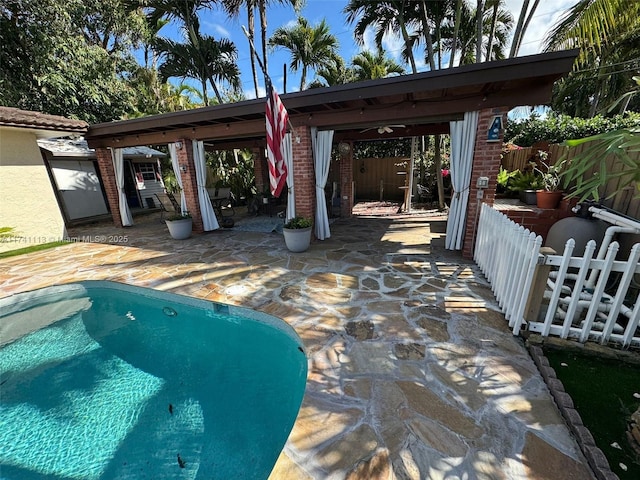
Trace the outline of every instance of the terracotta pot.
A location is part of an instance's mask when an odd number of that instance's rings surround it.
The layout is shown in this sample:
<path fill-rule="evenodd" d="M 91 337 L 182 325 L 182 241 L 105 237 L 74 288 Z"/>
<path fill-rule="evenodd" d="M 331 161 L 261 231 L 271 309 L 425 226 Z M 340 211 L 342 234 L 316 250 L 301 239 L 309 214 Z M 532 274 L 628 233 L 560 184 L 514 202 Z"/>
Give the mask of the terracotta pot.
<path fill-rule="evenodd" d="M 563 193 L 562 191 L 554 191 L 538 190 L 536 193 L 537 207 L 541 209 L 556 209 L 562 197 Z"/>

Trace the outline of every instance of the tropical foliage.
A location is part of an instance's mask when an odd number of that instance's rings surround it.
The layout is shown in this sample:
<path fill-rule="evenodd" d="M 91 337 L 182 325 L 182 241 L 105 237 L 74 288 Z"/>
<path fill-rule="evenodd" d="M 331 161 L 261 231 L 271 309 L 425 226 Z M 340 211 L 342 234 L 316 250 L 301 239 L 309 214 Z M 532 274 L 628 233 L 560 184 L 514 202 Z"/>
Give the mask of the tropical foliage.
<path fill-rule="evenodd" d="M 557 83 L 554 94 L 553 107 L 556 111 L 582 117 L 593 116 L 599 112 L 605 113 L 611 104 L 634 86 L 631 72 L 637 72 L 640 68 L 640 2 L 625 0 L 580 0 L 565 15 L 550 33 L 546 41 L 545 51 L 550 51 L 574 48 L 579 48 L 580 52 L 571 74 Z M 640 107 L 640 99 L 634 98 L 631 107 L 636 110 Z"/>
<path fill-rule="evenodd" d="M 563 186 L 568 187 L 573 184 L 570 196 L 579 197 L 580 201 L 591 198 L 599 201 L 599 190 L 612 179 L 619 179 L 618 188 L 610 194 L 610 197 L 631 186 L 635 196 L 640 196 L 640 144 L 640 125 L 633 127 L 616 130 L 576 140 L 568 140 L 565 145 L 572 147 L 586 143 L 587 147 L 582 152 L 571 159 L 562 174 Z M 601 160 L 609 155 L 613 155 L 622 163 L 623 169 L 606 169 L 606 163 Z M 593 175 L 585 175 L 594 170 Z"/>
<path fill-rule="evenodd" d="M 269 40 L 269 47 L 274 48 L 281 47 L 290 51 L 291 55 L 290 68 L 295 71 L 301 70 L 300 90 L 305 90 L 307 74 L 309 69 L 325 69 L 330 68 L 337 63 L 338 53 L 338 39 L 330 33 L 328 25 L 324 19 L 317 25 L 311 26 L 305 18 L 298 17 L 296 25 L 289 27 L 280 27 L 273 34 Z"/>
<path fill-rule="evenodd" d="M 517 122 L 508 122 L 505 130 L 504 141 L 513 143 L 522 147 L 529 147 L 538 142 L 561 143 L 567 140 L 587 137 L 618 129 L 640 125 L 640 113 L 629 112 L 624 115 L 617 115 L 613 117 L 605 117 L 600 115 L 587 119 L 565 115 L 551 114 L 544 118 L 533 116 L 525 120 Z"/>

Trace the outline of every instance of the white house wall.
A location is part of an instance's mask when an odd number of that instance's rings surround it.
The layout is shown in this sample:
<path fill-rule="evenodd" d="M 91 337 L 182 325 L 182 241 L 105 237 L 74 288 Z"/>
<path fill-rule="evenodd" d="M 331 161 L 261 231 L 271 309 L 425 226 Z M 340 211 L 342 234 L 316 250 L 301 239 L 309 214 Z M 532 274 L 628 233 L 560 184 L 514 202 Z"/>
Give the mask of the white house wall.
<path fill-rule="evenodd" d="M 54 191 L 33 132 L 15 128 L 0 128 L 0 227 L 13 227 L 14 237 L 0 239 L 0 252 L 63 239 L 66 235 L 64 220 L 59 208 Z"/>
<path fill-rule="evenodd" d="M 50 160 L 49 163 L 55 179 L 61 199 L 64 204 L 69 220 L 75 220 L 108 213 L 99 179 L 96 173 L 94 163 L 90 161 L 70 160 Z"/>

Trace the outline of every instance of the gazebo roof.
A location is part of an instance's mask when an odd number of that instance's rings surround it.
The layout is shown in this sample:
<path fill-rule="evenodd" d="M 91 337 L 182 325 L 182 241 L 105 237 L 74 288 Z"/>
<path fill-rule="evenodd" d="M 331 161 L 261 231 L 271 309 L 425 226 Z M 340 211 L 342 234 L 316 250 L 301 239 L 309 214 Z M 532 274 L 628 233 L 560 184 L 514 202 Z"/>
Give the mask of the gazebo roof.
<path fill-rule="evenodd" d="M 370 138 L 390 138 L 448 132 L 448 121 L 462 118 L 465 112 L 486 108 L 544 104 L 549 102 L 553 83 L 570 70 L 577 55 L 577 49 L 475 64 L 414 74 L 316 89 L 281 95 L 281 99 L 288 111 L 293 126 L 305 125 L 335 130 L 335 140 L 358 140 Z M 91 125 L 86 137 L 91 147 L 119 147 L 168 143 L 183 138 L 193 138 L 207 141 L 209 148 L 264 146 L 265 126 L 265 98 L 250 100 L 122 121 Z M 394 132 L 380 135 L 376 127 L 391 124 L 404 126 L 394 128 Z"/>

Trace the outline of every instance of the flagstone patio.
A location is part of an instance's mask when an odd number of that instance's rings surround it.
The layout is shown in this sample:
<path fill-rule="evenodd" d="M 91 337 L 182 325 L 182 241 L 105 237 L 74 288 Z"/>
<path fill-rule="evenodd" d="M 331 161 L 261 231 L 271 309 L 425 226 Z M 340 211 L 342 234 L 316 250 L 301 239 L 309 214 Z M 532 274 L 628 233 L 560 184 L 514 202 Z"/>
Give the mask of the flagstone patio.
<path fill-rule="evenodd" d="M 245 306 L 275 315 L 292 325 L 305 343 L 309 359 L 309 374 L 305 399 L 289 439 L 270 479 L 583 479 L 594 478 L 521 340 L 512 336 L 485 280 L 475 265 L 454 252 L 444 250 L 444 217 L 421 214 L 335 220 L 329 240 L 313 243 L 308 252 L 293 254 L 286 250 L 282 235 L 221 230 L 178 241 L 172 240 L 157 215 L 137 218 L 135 226 L 120 230 L 107 223 L 72 230 L 70 234 L 82 242 L 37 253 L 0 260 L 0 297 L 45 286 L 82 280 L 106 279 Z"/>

